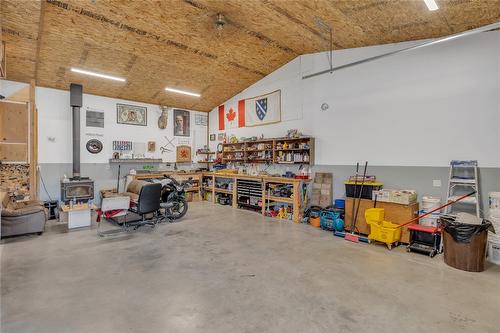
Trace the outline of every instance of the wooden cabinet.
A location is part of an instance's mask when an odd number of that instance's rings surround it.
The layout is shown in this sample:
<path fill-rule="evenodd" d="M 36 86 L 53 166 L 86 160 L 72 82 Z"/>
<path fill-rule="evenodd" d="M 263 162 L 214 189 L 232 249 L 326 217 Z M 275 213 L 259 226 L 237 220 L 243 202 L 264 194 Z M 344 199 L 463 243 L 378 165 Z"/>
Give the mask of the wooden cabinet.
<path fill-rule="evenodd" d="M 0 101 L 0 160 L 3 162 L 19 162 L 28 163 L 29 161 L 28 155 L 29 141 L 29 108 L 28 103 L 23 103 L 4 101 Z"/>
<path fill-rule="evenodd" d="M 418 203 L 407 205 L 383 202 L 377 202 L 376 208 L 385 208 L 385 220 L 398 224 L 402 224 L 417 216 L 418 214 L 419 207 Z M 355 231 L 367 235 L 370 233 L 370 227 L 366 222 L 364 215 L 366 209 L 373 208 L 374 201 L 366 199 L 361 199 Z M 354 199 L 352 198 L 346 198 L 345 211 L 345 226 L 346 230 L 350 230 L 352 219 L 352 210 Z M 401 242 L 405 243 L 409 243 L 409 232 L 406 226 L 402 228 L 402 233 Z"/>

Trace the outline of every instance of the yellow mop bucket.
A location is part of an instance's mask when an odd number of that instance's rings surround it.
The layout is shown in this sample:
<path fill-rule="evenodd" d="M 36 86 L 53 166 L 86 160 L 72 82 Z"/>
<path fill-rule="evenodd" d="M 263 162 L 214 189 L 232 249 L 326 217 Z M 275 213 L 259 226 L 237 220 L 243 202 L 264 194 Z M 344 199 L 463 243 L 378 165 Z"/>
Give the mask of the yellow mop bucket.
<path fill-rule="evenodd" d="M 401 236 L 401 229 L 398 224 L 395 224 L 388 221 L 384 221 L 385 212 L 383 208 L 372 208 L 365 210 L 365 216 L 366 222 L 370 227 L 370 233 L 368 236 L 369 241 L 373 240 L 384 243 L 391 249 L 394 243 L 398 244 L 400 240 Z"/>

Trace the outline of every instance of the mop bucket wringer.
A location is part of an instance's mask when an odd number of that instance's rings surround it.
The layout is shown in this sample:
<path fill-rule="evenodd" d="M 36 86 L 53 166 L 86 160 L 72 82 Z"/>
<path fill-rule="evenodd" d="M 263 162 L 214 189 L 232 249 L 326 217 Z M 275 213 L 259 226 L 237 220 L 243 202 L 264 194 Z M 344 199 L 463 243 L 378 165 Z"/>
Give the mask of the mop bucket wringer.
<path fill-rule="evenodd" d="M 369 241 L 373 240 L 378 242 L 385 243 L 390 250 L 393 245 L 398 245 L 401 237 L 401 229 L 399 225 L 388 221 L 384 221 L 385 212 L 383 208 L 370 208 L 365 211 L 365 216 L 366 222 L 370 227 L 370 233 L 368 236 Z"/>

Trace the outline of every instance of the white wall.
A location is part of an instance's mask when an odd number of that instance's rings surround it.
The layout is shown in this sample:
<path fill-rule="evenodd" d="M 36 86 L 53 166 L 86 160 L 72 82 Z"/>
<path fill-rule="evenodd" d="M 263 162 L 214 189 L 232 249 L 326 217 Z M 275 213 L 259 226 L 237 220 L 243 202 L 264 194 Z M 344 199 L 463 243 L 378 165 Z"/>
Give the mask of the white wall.
<path fill-rule="evenodd" d="M 207 144 L 207 126 L 195 126 L 195 114 L 208 115 L 204 112 L 190 111 L 190 137 L 173 137 L 173 109 L 168 110 L 168 125 L 166 129 L 162 130 L 157 127 L 157 120 L 161 113 L 158 105 L 144 103 L 84 94 L 80 117 L 81 123 L 81 163 L 107 163 L 113 152 L 112 145 L 112 140 L 126 140 L 136 142 L 156 141 L 156 152 L 147 155 L 148 157 L 157 158 L 162 158 L 164 162 L 175 162 L 176 156 L 175 152 L 161 154 L 160 147 L 167 143 L 166 137 L 176 145 L 185 143 L 192 146 L 193 160 L 196 161 L 195 150 Z M 50 163 L 72 163 L 72 138 L 71 133 L 72 129 L 71 120 L 72 116 L 69 91 L 60 90 L 40 87 L 36 87 L 36 102 L 38 110 L 39 136 L 39 164 Z M 147 126 L 139 126 L 116 124 L 116 103 L 130 104 L 147 107 Z M 86 127 L 86 113 L 87 108 L 97 111 L 101 111 L 105 113 L 104 128 Z M 27 86 L 27 84 L 8 80 L 0 80 L 0 95 L 8 96 Z M 90 154 L 85 147 L 86 142 L 92 138 L 96 138 L 103 142 L 103 151 L 98 154 Z"/>
<path fill-rule="evenodd" d="M 227 134 L 246 137 L 263 134 L 268 137 L 285 135 L 287 129 L 294 128 L 316 137 L 316 165 L 351 165 L 357 161 L 368 160 L 373 165 L 416 166 L 448 166 L 451 159 L 477 159 L 482 167 L 500 167 L 500 54 L 500 32 L 496 31 L 473 36 L 390 57 L 303 81 L 301 76 L 328 68 L 326 53 L 301 56 L 259 81 L 228 101 L 228 103 L 281 89 L 282 93 L 282 122 L 265 126 L 227 130 Z M 334 67 L 339 65 L 413 45 L 422 41 L 344 50 L 334 52 Z M 215 108 L 210 114 L 210 133 L 218 133 L 218 112 Z M 325 112 L 320 110 L 321 103 L 329 103 L 330 109 Z M 219 142 L 211 142 L 212 149 Z"/>
<path fill-rule="evenodd" d="M 167 144 L 166 137 L 173 139 L 173 110 L 168 111 L 168 125 L 166 129 L 162 130 L 157 127 L 157 120 L 161 113 L 158 105 L 148 104 L 92 95 L 84 94 L 80 117 L 81 123 L 81 163 L 107 163 L 113 152 L 112 145 L 112 140 L 124 140 L 138 142 L 156 141 L 156 152 L 147 155 L 148 157 L 161 158 L 166 162 L 175 162 L 175 148 L 172 153 L 161 154 L 160 146 Z M 71 121 L 72 115 L 70 104 L 69 91 L 36 87 L 36 100 L 39 117 L 39 163 L 72 163 Z M 116 103 L 121 103 L 147 107 L 147 126 L 140 126 L 116 124 Z M 193 148 L 192 152 L 206 144 L 206 126 L 195 126 L 195 114 L 207 114 L 202 112 L 191 111 L 190 125 L 190 137 L 175 137 L 173 144 L 183 143 L 187 141 Z M 86 108 L 104 112 L 104 128 L 86 127 Z M 103 152 L 96 154 L 90 154 L 85 147 L 86 142 L 91 138 L 95 138 L 103 142 Z"/>

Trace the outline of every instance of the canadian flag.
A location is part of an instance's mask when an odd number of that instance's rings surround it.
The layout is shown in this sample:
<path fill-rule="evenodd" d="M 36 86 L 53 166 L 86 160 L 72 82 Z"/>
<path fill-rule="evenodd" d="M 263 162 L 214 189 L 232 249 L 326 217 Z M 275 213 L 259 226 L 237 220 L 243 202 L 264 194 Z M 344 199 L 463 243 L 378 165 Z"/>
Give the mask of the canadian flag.
<path fill-rule="evenodd" d="M 234 104 L 224 105 L 220 105 L 218 108 L 219 130 L 224 130 L 232 128 L 245 127 L 245 100 L 240 100 L 237 104 L 237 108 Z"/>

